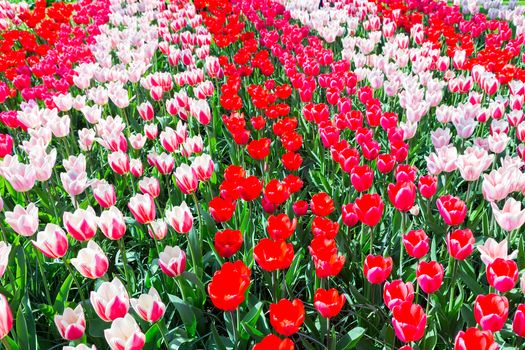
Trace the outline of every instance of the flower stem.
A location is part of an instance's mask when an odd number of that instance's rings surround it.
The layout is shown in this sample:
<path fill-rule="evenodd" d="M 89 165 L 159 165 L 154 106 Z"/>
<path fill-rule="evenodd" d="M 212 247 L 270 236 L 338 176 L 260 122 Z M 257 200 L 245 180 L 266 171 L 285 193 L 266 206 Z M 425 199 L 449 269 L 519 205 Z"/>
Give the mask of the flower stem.
<path fill-rule="evenodd" d="M 82 300 L 87 300 L 84 294 L 80 284 L 76 276 L 75 272 L 71 266 L 69 261 L 64 257 L 62 259 L 68 271 L 71 275 L 76 285 Z"/>
<path fill-rule="evenodd" d="M 128 269 L 128 263 L 125 246 L 124 245 L 123 239 L 122 238 L 118 240 L 118 242 L 119 246 L 123 264 L 124 268 L 124 272 L 126 279 L 127 285 L 128 294 L 129 292 L 129 285 L 131 281 L 130 275 Z"/>
<path fill-rule="evenodd" d="M 456 259 L 452 259 L 452 272 L 450 284 L 449 288 L 450 290 L 449 307 L 449 311 L 451 311 L 453 307 L 454 298 L 455 294 L 455 283 L 457 268 L 457 263 L 458 263 Z"/>
<path fill-rule="evenodd" d="M 233 344 L 233 349 L 237 349 L 238 339 L 238 319 L 239 314 L 238 307 L 235 312 L 233 311 L 230 312 L 231 320 L 233 331 L 233 337 L 234 335 Z"/>
<path fill-rule="evenodd" d="M 44 285 L 44 289 L 48 305 L 52 305 L 49 289 L 49 286 L 45 272 L 43 268 L 41 253 L 34 245 L 35 253 L 36 253 L 38 269 L 41 275 Z"/>

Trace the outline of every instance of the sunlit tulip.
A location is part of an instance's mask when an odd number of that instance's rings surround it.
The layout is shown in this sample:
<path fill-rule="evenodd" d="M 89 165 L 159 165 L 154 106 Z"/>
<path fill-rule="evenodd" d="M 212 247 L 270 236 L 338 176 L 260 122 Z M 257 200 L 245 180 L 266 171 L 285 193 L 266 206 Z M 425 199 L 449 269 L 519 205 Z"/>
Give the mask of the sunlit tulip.
<path fill-rule="evenodd" d="M 498 207 L 494 202 L 491 202 L 494 218 L 495 216 L 496 221 L 502 229 L 509 232 L 520 228 L 525 222 L 525 208 L 523 211 L 521 208 L 521 202 L 516 201 L 514 198 L 508 198 L 505 203 L 501 211 Z"/>
<path fill-rule="evenodd" d="M 28 237 L 33 235 L 37 231 L 39 222 L 38 213 L 38 207 L 34 203 L 30 203 L 26 209 L 17 204 L 14 209 L 10 212 L 5 212 L 5 220 L 17 234 Z"/>
<path fill-rule="evenodd" d="M 182 193 L 186 194 L 190 194 L 194 193 L 198 186 L 198 178 L 195 170 L 186 164 L 182 164 L 182 165 L 176 168 L 175 173 L 177 187 L 180 189 Z"/>
<path fill-rule="evenodd" d="M 477 248 L 481 255 L 481 259 L 485 265 L 489 265 L 493 261 L 498 258 L 507 259 L 516 259 L 518 252 L 517 250 L 508 255 L 508 246 L 506 238 L 499 243 L 492 238 L 488 238 L 483 245 L 478 245 Z"/>
<path fill-rule="evenodd" d="M 103 211 L 97 221 L 98 226 L 104 235 L 109 239 L 113 240 L 117 240 L 121 238 L 125 233 L 126 229 L 126 225 L 124 217 L 121 211 L 116 207 L 112 206 L 112 207 L 108 209 Z"/>
<path fill-rule="evenodd" d="M 128 204 L 129 209 L 137 221 L 142 224 L 147 224 L 151 222 L 155 219 L 156 213 L 155 204 L 153 198 L 148 194 L 137 194 L 131 198 Z"/>
<path fill-rule="evenodd" d="M 48 223 L 43 231 L 38 232 L 36 241 L 32 241 L 33 245 L 37 248 L 46 256 L 50 258 L 55 259 L 63 257 L 66 253 L 68 248 L 68 239 L 66 233 L 59 226 L 54 224 Z"/>
<path fill-rule="evenodd" d="M 143 348 L 146 340 L 146 337 L 135 320 L 131 315 L 128 314 L 120 318 L 115 319 L 110 328 L 104 330 L 104 336 L 111 350 L 139 350 Z"/>
<path fill-rule="evenodd" d="M 11 252 L 12 246 L 8 244 L 3 241 L 0 241 L 0 277 L 1 279 L 5 272 L 8 265 L 10 252 Z"/>
<path fill-rule="evenodd" d="M 87 209 L 77 209 L 74 213 L 66 212 L 63 215 L 63 221 L 66 228 L 69 234 L 76 239 L 80 241 L 84 241 L 89 240 L 95 236 L 97 229 L 97 217 L 95 211 L 90 205 Z"/>
<path fill-rule="evenodd" d="M 3 294 L 0 294 L 0 339 L 3 339 L 10 331 L 13 325 L 13 318 L 12 313 L 10 307 L 6 298 Z"/>
<path fill-rule="evenodd" d="M 129 306 L 129 296 L 124 286 L 120 280 L 115 278 L 112 282 L 103 282 L 96 291 L 91 291 L 90 300 L 93 307 L 98 316 L 104 321 L 109 322 L 113 321 L 118 318 L 123 317 L 128 312 Z"/>
<path fill-rule="evenodd" d="M 71 263 L 77 270 L 82 275 L 87 278 L 94 279 L 99 278 L 105 274 L 109 266 L 108 260 L 103 250 L 91 239 L 88 243 L 86 248 L 82 248 L 78 253 L 76 258 L 71 259 Z"/>
<path fill-rule="evenodd" d="M 189 207 L 187 206 L 186 202 L 183 201 L 180 206 L 175 206 L 165 212 L 167 221 L 174 230 L 179 233 L 188 233 L 191 229 L 193 225 L 193 217 Z"/>
<path fill-rule="evenodd" d="M 130 301 L 131 305 L 137 314 L 144 320 L 152 323 L 156 322 L 163 316 L 166 309 L 165 305 L 162 301 L 156 289 L 152 287 L 147 294 L 141 294 L 138 299 L 132 298 Z"/>
<path fill-rule="evenodd" d="M 163 272 L 167 275 L 171 277 L 175 277 L 179 276 L 184 272 L 186 265 L 186 256 L 185 252 L 178 247 L 166 246 L 164 250 L 160 254 L 158 261 L 159 266 Z"/>
<path fill-rule="evenodd" d="M 83 309 L 80 303 L 75 309 L 67 308 L 64 311 L 62 315 L 55 315 L 54 320 L 56 326 L 60 334 L 64 339 L 72 341 L 78 339 L 83 336 L 86 328 L 86 323 Z"/>

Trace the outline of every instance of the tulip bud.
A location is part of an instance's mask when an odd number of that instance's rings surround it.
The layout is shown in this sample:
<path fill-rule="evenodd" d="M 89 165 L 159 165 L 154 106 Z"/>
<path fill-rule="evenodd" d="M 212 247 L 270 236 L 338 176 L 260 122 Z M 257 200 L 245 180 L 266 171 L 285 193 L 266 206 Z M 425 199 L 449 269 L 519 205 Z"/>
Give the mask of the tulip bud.
<path fill-rule="evenodd" d="M 163 252 L 161 252 L 158 261 L 159 266 L 163 272 L 167 275 L 171 277 L 176 277 L 180 275 L 184 272 L 186 265 L 186 256 L 185 252 L 178 247 L 166 246 Z"/>
<path fill-rule="evenodd" d="M 144 320 L 152 323 L 156 322 L 163 316 L 166 309 L 165 305 L 162 301 L 156 289 L 152 287 L 147 294 L 140 295 L 138 299 L 130 299 L 131 305 L 137 314 Z"/>
<path fill-rule="evenodd" d="M 68 307 L 64 311 L 63 315 L 55 315 L 54 320 L 56 326 L 61 336 L 65 339 L 71 341 L 78 339 L 83 336 L 86 326 L 85 318 L 83 309 L 81 305 L 78 305 L 74 310 Z"/>
<path fill-rule="evenodd" d="M 103 321 L 110 322 L 124 316 L 128 312 L 129 306 L 129 296 L 122 282 L 118 279 L 115 279 L 111 282 L 105 282 L 101 284 L 97 291 L 92 291 L 90 297 L 91 303 L 97 314 Z"/>
<path fill-rule="evenodd" d="M 110 328 L 105 330 L 104 333 L 105 338 L 111 350 L 120 350 L 124 349 L 129 350 L 138 350 L 143 349 L 146 339 L 135 319 L 130 315 L 128 314 L 120 318 L 115 319 Z"/>

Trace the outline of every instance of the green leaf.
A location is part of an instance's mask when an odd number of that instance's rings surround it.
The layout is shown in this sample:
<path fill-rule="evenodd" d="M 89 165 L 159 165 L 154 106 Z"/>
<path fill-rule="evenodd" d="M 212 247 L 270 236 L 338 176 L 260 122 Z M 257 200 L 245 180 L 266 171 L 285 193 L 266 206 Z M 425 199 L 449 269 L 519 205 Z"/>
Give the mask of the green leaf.
<path fill-rule="evenodd" d="M 37 346 L 36 331 L 35 322 L 32 311 L 29 304 L 29 300 L 26 293 L 24 297 L 16 315 L 16 319 L 17 341 L 21 348 L 25 350 L 36 350 Z"/>
<path fill-rule="evenodd" d="M 192 309 L 185 301 L 174 295 L 168 294 L 170 300 L 177 310 L 185 326 L 187 332 L 190 337 L 194 337 L 196 333 L 197 322 L 194 311 Z"/>
<path fill-rule="evenodd" d="M 226 350 L 226 348 L 224 344 L 221 335 L 220 337 L 216 328 L 215 323 L 212 323 L 211 326 L 212 335 L 216 346 L 218 350 Z"/>
<path fill-rule="evenodd" d="M 360 340 L 364 335 L 366 330 L 364 328 L 360 327 L 355 327 L 342 337 L 338 342 L 336 348 L 338 350 L 348 350 L 353 349 L 356 347 Z"/>
<path fill-rule="evenodd" d="M 424 340 L 421 343 L 419 349 L 422 350 L 432 350 L 436 347 L 437 341 L 437 334 L 434 326 L 429 330 L 427 329 Z"/>
<path fill-rule="evenodd" d="M 73 281 L 73 277 L 70 273 L 64 281 L 58 293 L 53 307 L 58 314 L 62 314 L 66 306 L 67 301 L 69 293 Z"/>

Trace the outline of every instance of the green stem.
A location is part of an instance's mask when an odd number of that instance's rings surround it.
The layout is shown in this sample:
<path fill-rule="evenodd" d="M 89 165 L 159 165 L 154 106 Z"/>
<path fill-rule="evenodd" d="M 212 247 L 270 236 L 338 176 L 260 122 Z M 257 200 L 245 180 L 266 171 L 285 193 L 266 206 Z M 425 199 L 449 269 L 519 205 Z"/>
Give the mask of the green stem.
<path fill-rule="evenodd" d="M 124 273 L 126 278 L 127 286 L 128 293 L 130 292 L 129 288 L 130 286 L 131 280 L 128 268 L 128 263 L 125 246 L 124 245 L 123 239 L 122 238 L 118 240 L 119 247 L 122 260 L 124 267 Z"/>
<path fill-rule="evenodd" d="M 238 314 L 238 307 L 235 312 L 233 311 L 230 312 L 232 328 L 233 328 L 233 337 L 234 335 L 233 344 L 233 349 L 237 349 L 238 339 L 238 330 L 237 326 Z"/>
<path fill-rule="evenodd" d="M 82 300 L 87 300 L 87 299 L 84 294 L 80 284 L 76 276 L 75 272 L 71 266 L 69 262 L 69 261 L 64 258 L 62 259 L 68 271 L 71 275 L 76 285 Z"/>
<path fill-rule="evenodd" d="M 41 253 L 35 246 L 35 251 L 37 259 L 38 268 L 40 272 L 44 285 L 44 290 L 45 292 L 48 305 L 52 305 L 49 289 L 49 286 L 45 272 L 43 268 Z"/>
<path fill-rule="evenodd" d="M 399 257 L 399 263 L 398 274 L 400 279 L 403 279 L 403 260 L 404 248 L 402 236 L 403 236 L 405 229 L 405 214 L 401 212 L 401 228 Z"/>
<path fill-rule="evenodd" d="M 451 311 L 453 306 L 455 291 L 455 284 L 457 265 L 457 260 L 455 259 L 453 259 L 452 264 L 452 274 L 450 284 L 450 290 L 449 307 L 449 311 Z"/>
<path fill-rule="evenodd" d="M 2 344 L 5 349 L 5 350 L 9 350 L 13 349 L 11 347 L 5 338 L 3 338 L 0 340 Z"/>
<path fill-rule="evenodd" d="M 161 318 L 162 319 L 157 322 L 157 326 L 158 328 L 164 343 L 165 343 L 166 347 L 169 347 L 168 340 L 167 342 L 166 336 L 163 330 L 163 327 L 165 327 L 163 319 Z"/>
<path fill-rule="evenodd" d="M 372 227 L 370 227 L 370 254 L 372 254 L 373 256 L 374 250 L 374 228 Z"/>

